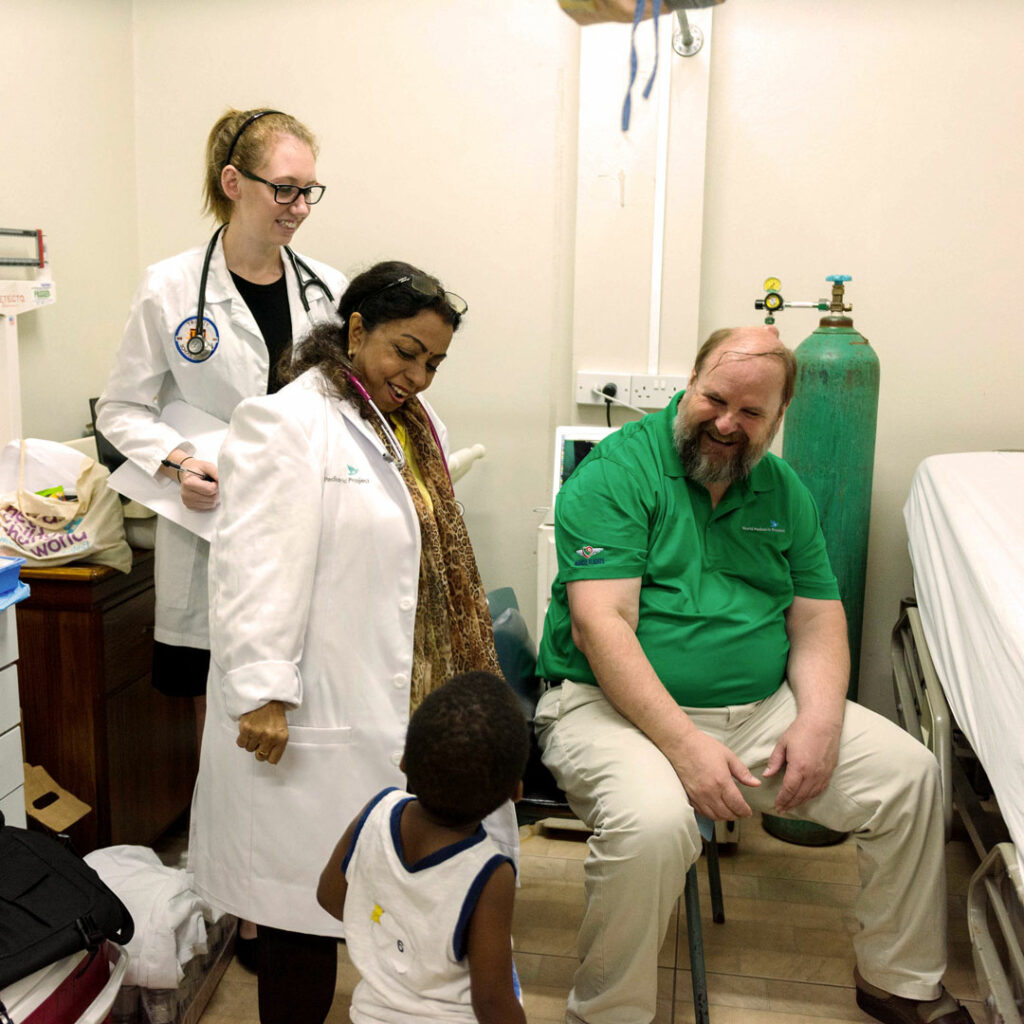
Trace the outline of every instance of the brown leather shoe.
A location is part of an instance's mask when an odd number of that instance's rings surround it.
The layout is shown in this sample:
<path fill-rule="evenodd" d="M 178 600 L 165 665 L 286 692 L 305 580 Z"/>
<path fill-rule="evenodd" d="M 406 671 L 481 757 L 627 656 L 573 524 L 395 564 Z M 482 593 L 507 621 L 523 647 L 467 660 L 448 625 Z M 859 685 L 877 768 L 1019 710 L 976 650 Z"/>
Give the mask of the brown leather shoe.
<path fill-rule="evenodd" d="M 974 1024 L 970 1012 L 944 989 L 939 999 L 932 1001 L 919 1001 L 888 994 L 876 994 L 882 991 L 868 985 L 855 969 L 856 997 L 857 1005 L 866 1013 L 884 1024 Z M 868 991 L 869 987 L 875 991 Z"/>

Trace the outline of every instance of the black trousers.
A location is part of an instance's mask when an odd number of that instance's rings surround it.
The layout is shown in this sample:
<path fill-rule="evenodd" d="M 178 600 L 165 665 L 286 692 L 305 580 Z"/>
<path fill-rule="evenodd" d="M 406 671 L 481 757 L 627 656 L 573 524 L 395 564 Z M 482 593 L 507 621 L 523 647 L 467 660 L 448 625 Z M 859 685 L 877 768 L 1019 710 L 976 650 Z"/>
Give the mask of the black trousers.
<path fill-rule="evenodd" d="M 338 939 L 286 931 L 259 924 L 257 934 L 257 968 L 259 1015 L 261 1024 L 323 1024 L 331 1007 L 335 991 L 338 949 Z"/>

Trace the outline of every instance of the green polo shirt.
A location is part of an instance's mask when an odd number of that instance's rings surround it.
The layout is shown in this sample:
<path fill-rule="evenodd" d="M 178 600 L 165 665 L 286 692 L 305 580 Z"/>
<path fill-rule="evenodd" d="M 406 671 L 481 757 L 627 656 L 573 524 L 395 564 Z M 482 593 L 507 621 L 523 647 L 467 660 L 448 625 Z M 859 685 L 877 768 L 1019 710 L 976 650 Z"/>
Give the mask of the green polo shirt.
<path fill-rule="evenodd" d="M 680 706 L 715 707 L 759 701 L 776 691 L 784 678 L 789 648 L 784 616 L 794 597 L 838 599 L 838 587 L 830 566 L 816 508 L 810 493 L 787 464 L 769 453 L 756 465 L 747 480 L 732 484 L 714 510 L 707 489 L 687 479 L 672 440 L 678 397 L 665 410 L 626 425 L 595 447 L 560 490 L 555 508 L 555 535 L 559 568 L 540 646 L 537 672 L 546 679 L 596 683 L 588 662 L 572 641 L 565 583 L 585 579 L 640 578 L 638 640 L 658 676 Z"/>

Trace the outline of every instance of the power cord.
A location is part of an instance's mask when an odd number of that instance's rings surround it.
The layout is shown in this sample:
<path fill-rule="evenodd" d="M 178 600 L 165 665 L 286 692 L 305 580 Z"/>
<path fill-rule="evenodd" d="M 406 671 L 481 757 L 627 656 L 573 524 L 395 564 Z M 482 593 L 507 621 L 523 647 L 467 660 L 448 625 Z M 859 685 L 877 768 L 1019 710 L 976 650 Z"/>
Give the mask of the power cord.
<path fill-rule="evenodd" d="M 644 410 L 625 402 L 615 397 L 617 390 L 617 386 L 613 383 L 607 383 L 602 389 L 595 385 L 592 389 L 592 393 L 605 401 L 607 425 L 611 427 L 610 418 L 610 408 L 613 403 L 638 413 L 642 416 L 649 414 Z"/>

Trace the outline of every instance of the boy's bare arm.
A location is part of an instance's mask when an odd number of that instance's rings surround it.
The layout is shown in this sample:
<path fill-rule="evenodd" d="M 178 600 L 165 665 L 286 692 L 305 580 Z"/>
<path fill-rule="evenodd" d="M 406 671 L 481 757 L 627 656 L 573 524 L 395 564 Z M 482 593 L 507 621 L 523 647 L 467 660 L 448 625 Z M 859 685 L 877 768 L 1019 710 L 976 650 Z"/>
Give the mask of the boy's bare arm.
<path fill-rule="evenodd" d="M 515 885 L 514 871 L 510 863 L 503 863 L 492 875 L 484 887 L 470 921 L 467 952 L 470 970 L 472 1005 L 479 1024 L 526 1024 L 525 1012 L 515 995 L 513 986 L 511 932 Z"/>
<path fill-rule="evenodd" d="M 365 807 L 348 826 L 337 844 L 320 876 L 316 896 L 320 906 L 339 920 L 343 920 L 344 905 L 347 892 L 347 881 L 341 867 L 351 845 L 353 833 L 358 822 L 365 810 Z"/>

